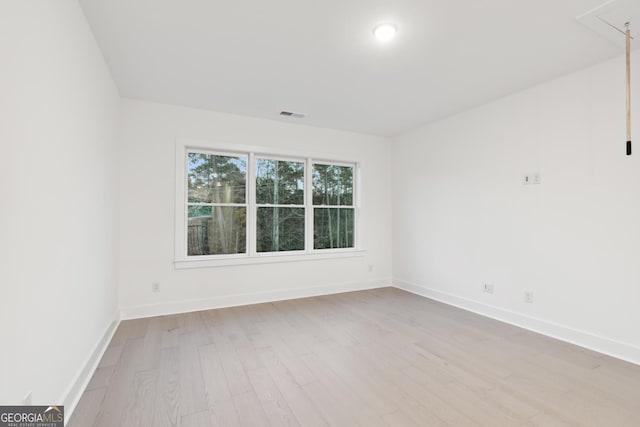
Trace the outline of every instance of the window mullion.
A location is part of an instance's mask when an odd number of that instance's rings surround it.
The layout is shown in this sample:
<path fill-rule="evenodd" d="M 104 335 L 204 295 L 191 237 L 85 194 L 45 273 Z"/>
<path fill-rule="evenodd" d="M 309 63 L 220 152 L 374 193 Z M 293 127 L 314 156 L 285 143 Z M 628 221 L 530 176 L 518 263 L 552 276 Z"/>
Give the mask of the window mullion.
<path fill-rule="evenodd" d="M 359 220 L 360 210 L 359 208 L 360 204 L 360 165 L 355 163 L 353 171 L 352 203 L 352 207 L 354 211 L 353 236 L 353 247 L 358 250 L 361 246 L 359 229 L 359 225 L 360 219 Z"/>
<path fill-rule="evenodd" d="M 249 253 L 249 256 L 255 256 L 257 252 L 257 219 L 256 196 L 256 175 L 255 166 L 256 162 L 254 153 L 249 153 L 248 168 L 248 183 L 247 187 L 248 189 L 247 224 L 249 232 L 247 233 Z"/>
<path fill-rule="evenodd" d="M 188 253 L 189 247 L 188 240 L 189 218 L 188 214 L 189 204 L 189 195 L 188 182 L 189 184 L 188 150 L 185 148 L 182 153 L 182 167 L 184 168 L 181 175 L 184 180 L 182 187 L 183 195 L 183 199 L 184 205 L 182 210 L 184 223 L 182 224 L 183 230 L 182 249 L 182 255 L 185 259 L 188 257 Z"/>
<path fill-rule="evenodd" d="M 309 252 L 313 251 L 313 215 L 314 215 L 312 202 L 313 200 L 313 191 L 312 162 L 312 158 L 307 158 L 305 162 L 305 181 L 304 185 L 305 203 L 305 251 Z"/>
<path fill-rule="evenodd" d="M 306 205 L 292 204 L 260 204 L 256 203 L 257 208 L 258 207 L 273 208 L 305 208 Z"/>

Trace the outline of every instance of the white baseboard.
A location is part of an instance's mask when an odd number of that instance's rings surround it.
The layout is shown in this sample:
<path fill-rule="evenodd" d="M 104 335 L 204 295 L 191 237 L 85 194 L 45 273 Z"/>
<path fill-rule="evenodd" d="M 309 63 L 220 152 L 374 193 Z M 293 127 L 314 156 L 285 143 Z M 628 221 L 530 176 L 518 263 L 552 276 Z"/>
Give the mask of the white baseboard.
<path fill-rule="evenodd" d="M 61 399 L 65 408 L 65 420 L 69 420 L 90 380 L 110 342 L 120 322 L 119 313 L 117 310 L 113 315 L 112 320 L 98 341 L 94 348 L 80 368 L 71 384 L 69 386 Z"/>
<path fill-rule="evenodd" d="M 277 290 L 266 292 L 233 295 L 200 299 L 177 301 L 155 304 L 132 306 L 121 308 L 121 319 L 125 320 L 183 313 L 213 309 L 255 304 L 338 293 L 378 288 L 391 286 L 391 278 L 360 282 L 349 282 L 305 288 L 294 288 Z"/>
<path fill-rule="evenodd" d="M 623 360 L 640 365 L 640 348 L 631 344 L 614 340 L 588 332 L 494 306 L 399 279 L 393 279 L 394 287 L 447 304 L 538 333 Z"/>

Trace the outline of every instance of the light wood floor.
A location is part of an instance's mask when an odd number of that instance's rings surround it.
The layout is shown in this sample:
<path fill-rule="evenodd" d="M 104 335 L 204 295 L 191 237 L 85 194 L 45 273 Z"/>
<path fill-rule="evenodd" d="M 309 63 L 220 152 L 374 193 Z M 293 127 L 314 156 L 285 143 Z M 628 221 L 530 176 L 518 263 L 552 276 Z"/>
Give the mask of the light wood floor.
<path fill-rule="evenodd" d="M 607 427 L 640 426 L 640 367 L 392 288 L 374 290 L 122 322 L 70 421 L 70 426 L 209 426 L 316 425 L 365 426 L 391 425 L 406 426 L 588 426 Z"/>

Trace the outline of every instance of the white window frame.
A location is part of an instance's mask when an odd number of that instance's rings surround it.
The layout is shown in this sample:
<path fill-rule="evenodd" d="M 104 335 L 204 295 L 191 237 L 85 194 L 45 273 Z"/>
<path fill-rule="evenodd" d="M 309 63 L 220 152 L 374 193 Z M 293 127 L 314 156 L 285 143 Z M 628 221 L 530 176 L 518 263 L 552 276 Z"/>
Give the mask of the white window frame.
<path fill-rule="evenodd" d="M 183 213 L 184 217 L 183 232 L 185 235 L 183 250 L 186 258 L 192 258 L 187 255 L 188 251 L 187 245 L 188 223 L 188 209 L 189 205 L 216 206 L 245 208 L 247 221 L 246 227 L 245 248 L 245 253 L 231 254 L 221 254 L 216 256 L 222 258 L 232 258 L 240 256 L 247 256 L 250 251 L 249 227 L 248 226 L 252 221 L 250 210 L 250 202 L 249 198 L 250 192 L 249 184 L 250 180 L 249 174 L 251 158 L 249 153 L 232 152 L 219 150 L 211 150 L 200 148 L 193 148 L 187 147 L 184 156 L 184 162 L 186 166 L 187 157 L 191 153 L 219 156 L 243 158 L 246 159 L 246 174 L 245 195 L 245 204 L 235 203 L 189 203 L 188 198 L 186 172 L 186 167 L 184 171 L 185 187 L 185 192 L 182 199 L 184 203 L 184 209 Z"/>
<path fill-rule="evenodd" d="M 307 166 L 309 173 L 309 198 L 307 203 L 311 211 L 307 218 L 310 218 L 311 238 L 311 246 L 314 251 L 332 251 L 337 252 L 345 250 L 341 248 L 331 249 L 313 249 L 314 243 L 313 239 L 314 227 L 314 217 L 315 209 L 319 208 L 332 209 L 330 208 L 343 209 L 354 209 L 354 234 L 353 239 L 355 248 L 358 248 L 358 219 L 357 198 L 359 194 L 358 185 L 359 181 L 358 177 L 359 173 L 359 168 L 356 163 L 352 162 L 334 161 L 330 161 L 313 158 L 309 158 Z M 351 205 L 314 205 L 312 200 L 313 194 L 312 180 L 314 164 L 332 166 L 353 167 L 353 193 Z"/>
<path fill-rule="evenodd" d="M 302 163 L 304 167 L 304 178 L 305 176 L 303 205 L 284 205 L 258 204 L 254 198 L 252 209 L 254 213 L 253 218 L 253 225 L 252 229 L 254 238 L 250 240 L 254 246 L 253 256 L 261 257 L 279 255 L 293 255 L 304 254 L 308 252 L 307 232 L 308 226 L 308 207 L 306 203 L 308 190 L 306 179 L 308 172 L 308 165 L 305 158 L 279 155 L 256 153 L 250 153 L 254 155 L 252 164 L 253 168 L 253 196 L 255 199 L 256 193 L 255 184 L 256 180 L 255 169 L 256 160 L 261 159 L 281 161 L 286 161 Z M 255 237 L 257 236 L 257 211 L 259 207 L 273 207 L 296 208 L 305 208 L 305 248 L 301 250 L 289 251 L 281 251 L 257 252 L 257 242 Z"/>
<path fill-rule="evenodd" d="M 309 261 L 336 258 L 361 257 L 365 254 L 360 238 L 360 175 L 362 167 L 361 162 L 343 158 L 335 159 L 325 154 L 271 149 L 264 147 L 212 142 L 210 141 L 177 138 L 175 154 L 176 185 L 175 190 L 175 229 L 174 260 L 175 268 L 196 268 L 282 262 Z M 245 198 L 247 209 L 247 236 L 246 253 L 232 254 L 187 256 L 187 187 L 187 156 L 188 152 L 196 152 L 229 156 L 247 156 L 247 181 Z M 257 228 L 257 216 L 255 163 L 257 158 L 303 162 L 305 166 L 305 181 L 304 185 L 305 203 L 305 250 L 296 251 L 257 252 L 256 242 Z M 353 167 L 354 248 L 314 249 L 313 234 L 313 222 L 314 206 L 312 202 L 312 167 L 313 163 Z"/>

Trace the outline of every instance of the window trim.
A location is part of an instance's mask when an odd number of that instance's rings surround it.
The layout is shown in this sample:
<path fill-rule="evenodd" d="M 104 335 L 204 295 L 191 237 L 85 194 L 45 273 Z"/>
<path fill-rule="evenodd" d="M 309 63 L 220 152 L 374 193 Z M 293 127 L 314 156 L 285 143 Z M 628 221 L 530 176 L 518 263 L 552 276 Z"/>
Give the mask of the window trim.
<path fill-rule="evenodd" d="M 360 238 L 360 196 L 361 192 L 360 179 L 362 165 L 360 161 L 345 158 L 333 159 L 334 156 L 318 153 L 273 149 L 267 147 L 213 142 L 204 140 L 176 138 L 175 153 L 175 203 L 174 265 L 176 269 L 189 268 L 200 268 L 239 265 L 307 261 L 340 258 L 362 257 L 365 253 Z M 247 253 L 197 256 L 187 256 L 187 209 L 188 181 L 186 177 L 186 157 L 188 152 L 203 152 L 229 156 L 247 156 L 247 180 L 245 201 L 247 210 Z M 257 211 L 255 180 L 255 158 L 269 158 L 277 160 L 303 161 L 305 166 L 305 249 L 301 251 L 257 252 L 256 241 L 257 223 L 256 219 Z M 342 206 L 354 209 L 354 248 L 314 249 L 313 235 L 312 164 L 325 164 L 354 167 L 353 188 L 353 206 Z"/>
<path fill-rule="evenodd" d="M 255 155 L 252 165 L 256 164 L 257 159 L 262 159 L 276 161 L 295 162 L 303 164 L 305 181 L 304 186 L 303 205 L 267 204 L 259 203 L 255 199 L 251 208 L 254 212 L 253 231 L 253 236 L 257 236 L 257 212 L 259 208 L 270 207 L 303 208 L 305 211 L 305 228 L 304 232 L 305 238 L 304 242 L 305 246 L 302 250 L 259 252 L 257 249 L 257 239 L 253 239 L 253 244 L 256 246 L 252 256 L 269 256 L 274 254 L 291 255 L 298 255 L 307 253 L 308 248 L 307 245 L 308 212 L 306 201 L 308 191 L 306 179 L 307 173 L 307 162 L 305 158 L 298 157 L 273 155 L 273 154 L 266 155 L 255 153 L 251 153 Z M 254 189 L 253 193 L 254 199 L 257 195 L 257 190 L 255 186 L 257 178 L 255 174 L 257 168 L 253 166 L 253 181 Z"/>
<path fill-rule="evenodd" d="M 186 146 L 183 163 L 187 164 L 186 160 L 187 156 L 192 153 L 199 154 L 229 157 L 245 158 L 246 164 L 245 180 L 246 178 L 245 188 L 244 203 L 197 203 L 189 202 L 188 197 L 188 181 L 186 178 L 186 168 L 185 168 L 183 177 L 185 181 L 185 191 L 182 200 L 184 203 L 184 218 L 183 231 L 185 235 L 183 251 L 184 249 L 185 258 L 190 259 L 188 252 L 188 224 L 188 209 L 190 205 L 209 206 L 213 208 L 216 206 L 238 208 L 244 208 L 246 212 L 247 224 L 245 227 L 245 252 L 236 254 L 220 254 L 215 256 L 220 257 L 225 257 L 230 255 L 235 256 L 244 256 L 248 254 L 250 249 L 249 246 L 250 241 L 248 225 L 251 221 L 250 210 L 249 191 L 249 162 L 251 161 L 249 153 L 236 153 L 219 150 L 206 150 L 201 148 L 195 149 Z"/>
<path fill-rule="evenodd" d="M 314 224 L 313 220 L 315 216 L 316 209 L 353 209 L 354 213 L 354 235 L 353 237 L 354 247 L 357 247 L 358 230 L 357 199 L 359 193 L 357 177 L 359 168 L 353 163 L 343 163 L 336 161 L 329 162 L 325 161 L 318 161 L 314 159 L 307 159 L 309 160 L 311 193 L 308 202 L 311 211 L 309 215 L 311 222 L 311 240 L 310 242 L 312 251 L 320 251 L 333 250 L 331 249 L 315 249 L 315 241 L 313 231 Z M 342 167 L 353 167 L 352 185 L 353 185 L 352 203 L 349 205 L 325 205 L 323 204 L 317 205 L 313 203 L 313 165 L 337 166 Z"/>

